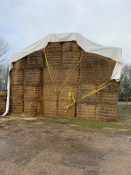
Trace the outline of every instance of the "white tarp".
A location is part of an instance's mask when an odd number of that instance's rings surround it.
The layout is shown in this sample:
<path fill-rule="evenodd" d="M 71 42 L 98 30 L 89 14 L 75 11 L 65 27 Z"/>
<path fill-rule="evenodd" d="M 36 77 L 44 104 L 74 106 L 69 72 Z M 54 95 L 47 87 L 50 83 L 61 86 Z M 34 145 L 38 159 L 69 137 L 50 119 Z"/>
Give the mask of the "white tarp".
<path fill-rule="evenodd" d="M 48 35 L 39 41 L 28 47 L 13 54 L 11 60 L 9 69 L 11 70 L 13 66 L 13 62 L 15 62 L 31 53 L 39 50 L 46 47 L 48 44 L 48 42 L 57 42 L 72 41 L 76 41 L 79 46 L 86 52 L 90 53 L 94 53 L 100 55 L 110 58 L 115 61 L 116 61 L 116 64 L 113 71 L 111 78 L 111 80 L 114 79 L 118 82 L 119 80 L 120 82 L 121 71 L 123 66 L 122 55 L 122 50 L 119 48 L 109 47 L 105 47 L 101 45 L 95 43 L 87 39 L 81 35 L 76 33 L 63 33 L 59 34 L 52 34 Z M 8 78 L 8 83 L 7 87 L 8 93 L 7 97 L 6 110 L 4 114 L 2 115 L 4 116 L 8 113 L 9 109 L 9 105 L 10 89 L 10 75 Z"/>

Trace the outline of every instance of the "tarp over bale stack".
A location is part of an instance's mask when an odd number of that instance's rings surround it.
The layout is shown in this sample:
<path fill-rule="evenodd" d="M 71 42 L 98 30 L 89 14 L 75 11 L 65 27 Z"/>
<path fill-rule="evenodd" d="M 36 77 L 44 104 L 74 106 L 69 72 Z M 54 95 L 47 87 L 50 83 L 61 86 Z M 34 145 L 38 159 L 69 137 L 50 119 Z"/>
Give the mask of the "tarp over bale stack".
<path fill-rule="evenodd" d="M 123 64 L 121 56 L 121 49 L 101 46 L 90 41 L 78 34 L 73 33 L 69 34 L 55 34 L 49 35 L 43 39 L 31 46 L 13 55 L 12 58 L 10 68 L 10 79 L 11 83 L 8 83 L 8 97 L 5 115 L 9 112 L 9 101 L 10 103 L 10 113 L 17 114 L 36 116 L 42 116 L 70 118 L 75 118 L 91 120 L 105 120 L 103 121 L 115 120 L 117 115 L 117 103 L 120 75 Z"/>

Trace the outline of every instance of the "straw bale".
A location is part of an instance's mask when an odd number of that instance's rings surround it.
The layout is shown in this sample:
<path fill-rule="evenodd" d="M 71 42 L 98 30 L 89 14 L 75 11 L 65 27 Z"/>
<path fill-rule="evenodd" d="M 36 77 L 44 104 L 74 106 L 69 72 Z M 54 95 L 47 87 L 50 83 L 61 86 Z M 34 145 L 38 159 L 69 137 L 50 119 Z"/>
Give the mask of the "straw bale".
<path fill-rule="evenodd" d="M 57 112 L 57 108 L 56 103 L 57 105 L 56 101 L 52 100 L 44 100 L 43 103 L 43 115 L 45 116 L 56 117 Z"/>
<path fill-rule="evenodd" d="M 23 70 L 26 66 L 27 62 L 27 57 L 25 57 L 13 63 L 13 69 L 19 70 Z"/>
<path fill-rule="evenodd" d="M 86 53 L 84 57 L 81 62 L 80 67 L 80 83 L 85 83 L 85 76 L 86 78 L 86 82 L 95 82 L 99 83 L 104 82 L 108 80 L 110 80 L 115 64 L 115 61 L 114 61 L 109 58 L 95 54 Z M 83 49 L 81 52 L 82 55 L 83 51 Z"/>
<path fill-rule="evenodd" d="M 89 84 L 84 83 L 86 84 L 81 84 L 78 88 L 78 94 L 77 98 L 78 100 L 85 96 L 89 94 L 93 91 L 96 90 L 96 85 L 93 83 L 87 83 Z M 91 104 L 96 104 L 96 93 L 93 94 L 79 101 L 82 103 Z"/>
<path fill-rule="evenodd" d="M 39 50 L 39 51 L 34 52 L 28 55 L 27 58 L 27 67 L 30 68 L 43 68 L 43 67 L 45 64 L 45 60 L 43 50 Z"/>
<path fill-rule="evenodd" d="M 98 104 L 96 107 L 96 116 L 97 120 L 105 121 L 109 121 L 116 120 L 117 112 L 117 105 L 113 105 L 103 104 Z"/>
<path fill-rule="evenodd" d="M 0 115 L 1 115 L 5 112 L 6 108 L 6 100 L 8 99 L 4 98 L 0 98 Z"/>
<path fill-rule="evenodd" d="M 62 55 L 63 53 L 72 52 L 79 52 L 80 51 L 80 47 L 77 45 L 76 41 L 69 41 L 67 42 L 63 42 L 62 45 Z"/>
<path fill-rule="evenodd" d="M 10 88 L 10 97 L 13 99 L 19 99 L 20 100 L 21 99 L 22 101 L 23 95 L 23 85 L 11 85 Z"/>
<path fill-rule="evenodd" d="M 38 86 L 42 84 L 43 84 L 42 72 L 42 68 L 38 68 L 32 69 L 26 68 L 24 72 L 24 85 L 33 86 Z"/>
<path fill-rule="evenodd" d="M 55 42 L 53 43 L 48 43 L 47 47 L 46 48 L 46 52 L 47 58 L 49 65 L 54 66 L 60 66 L 62 64 L 61 55 L 61 43 Z"/>
<path fill-rule="evenodd" d="M 60 101 L 62 100 L 59 101 L 58 113 L 58 117 L 71 118 L 75 117 L 75 110 L 76 106 L 74 105 L 69 108 L 67 112 L 66 113 L 63 109 L 70 104 L 68 100 L 65 101 L 65 100 Z"/>
<path fill-rule="evenodd" d="M 60 66 L 58 67 L 50 67 L 51 72 L 54 82 L 58 87 L 59 90 L 63 84 L 67 79 L 71 73 L 73 69 L 74 68 Z M 76 68 L 76 69 L 68 81 L 66 85 L 66 87 L 69 83 L 70 86 L 77 86 L 78 69 L 79 68 Z M 43 82 L 44 86 L 46 84 L 52 84 L 52 82 L 47 68 L 44 68 L 43 71 Z"/>
<path fill-rule="evenodd" d="M 81 52 L 80 47 L 75 43 L 77 42 L 64 42 L 62 45 L 62 65 L 67 66 L 71 66 L 71 67 L 76 65 L 80 59 Z"/>
<path fill-rule="evenodd" d="M 43 87 L 41 86 L 34 86 L 36 87 L 32 86 L 24 86 L 24 101 L 32 101 L 37 100 L 38 102 L 42 102 L 43 92 Z"/>
<path fill-rule="evenodd" d="M 74 66 L 74 68 L 80 59 L 80 52 L 77 52 L 73 53 L 67 52 L 67 53 L 62 54 L 62 65 L 67 66 Z"/>
<path fill-rule="evenodd" d="M 46 48 L 47 54 L 49 52 L 50 53 L 54 53 L 61 52 L 61 42 L 55 42 L 51 43 L 52 42 L 48 43 L 47 47 Z"/>
<path fill-rule="evenodd" d="M 24 81 L 24 71 L 22 70 L 17 70 L 13 68 L 10 73 L 10 78 L 11 76 L 10 80 L 11 78 L 10 84 L 13 85 L 22 85 Z"/>
<path fill-rule="evenodd" d="M 54 101 L 55 100 L 56 102 L 57 98 L 57 93 L 54 89 L 54 86 L 52 85 L 48 85 L 44 84 L 43 89 L 43 96 L 44 100 L 50 101 Z"/>
<path fill-rule="evenodd" d="M 70 91 L 71 93 L 72 94 L 74 99 L 76 100 L 77 98 L 77 87 L 66 85 L 62 90 L 62 91 L 59 96 L 59 100 L 61 101 L 65 100 L 63 101 L 68 101 L 68 95 Z M 71 98 L 71 102 L 73 102 L 72 96 Z"/>
<path fill-rule="evenodd" d="M 104 104 L 117 105 L 118 99 L 118 93 L 107 93 L 99 91 L 99 92 L 96 93 L 96 98 L 97 104 Z"/>
<path fill-rule="evenodd" d="M 19 100 L 10 99 L 10 112 L 14 114 L 22 114 L 24 111 L 23 105 L 23 101 L 21 99 Z"/>
<path fill-rule="evenodd" d="M 35 116 L 42 115 L 43 114 L 42 105 L 42 104 L 36 101 L 24 101 L 24 111 L 25 115 L 30 115 Z"/>
<path fill-rule="evenodd" d="M 96 105 L 92 104 L 88 104 L 79 102 L 76 104 L 77 109 L 76 110 L 77 117 L 80 119 L 93 120 L 97 119 L 96 118 L 96 112 L 95 108 L 96 110 Z"/>

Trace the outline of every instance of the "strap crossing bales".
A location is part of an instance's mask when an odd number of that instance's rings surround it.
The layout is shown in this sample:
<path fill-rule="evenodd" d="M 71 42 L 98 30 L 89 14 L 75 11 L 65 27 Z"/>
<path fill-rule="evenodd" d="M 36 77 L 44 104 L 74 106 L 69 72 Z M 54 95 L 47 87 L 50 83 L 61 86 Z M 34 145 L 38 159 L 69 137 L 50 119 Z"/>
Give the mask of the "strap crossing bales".
<path fill-rule="evenodd" d="M 81 57 L 80 59 L 70 74 L 67 79 L 66 81 L 65 79 L 65 81 L 60 89 L 60 91 L 56 93 L 58 94 L 62 92 L 62 90 L 72 75 L 77 67 L 78 67 L 79 64 L 85 55 L 85 52 Z M 49 66 L 46 54 L 45 49 L 44 47 L 44 52 L 46 63 L 50 77 L 52 81 L 52 83 L 54 87 L 55 93 L 56 91 L 56 86 L 52 77 L 52 76 Z"/>
<path fill-rule="evenodd" d="M 73 96 L 73 92 L 69 92 L 68 96 L 69 104 L 69 105 L 64 108 L 63 110 L 66 112 L 68 111 L 68 109 L 76 103 L 89 96 L 95 93 L 96 93 L 101 90 L 105 88 L 114 82 L 108 82 L 111 80 L 109 80 L 107 81 L 101 85 L 100 85 L 99 89 L 95 90 L 88 94 L 84 96 L 80 99 L 79 98 L 76 102 Z M 57 98 L 59 95 L 62 91 L 62 90 L 70 78 L 71 76 L 74 72 L 77 67 L 85 55 L 85 52 L 81 57 L 80 59 L 72 71 L 67 79 L 63 84 L 60 90 L 60 91 L 57 92 Z M 52 77 L 52 76 L 49 66 L 45 50 L 45 49 L 44 47 L 44 52 L 46 63 L 48 70 L 52 83 L 54 87 L 55 93 L 56 91 L 56 86 Z M 70 104 L 71 97 L 72 98 L 74 102 Z"/>
<path fill-rule="evenodd" d="M 108 81 L 106 82 L 99 87 L 99 89 L 95 90 L 88 94 L 84 96 L 80 99 L 79 99 L 76 101 L 75 101 L 64 108 L 63 110 L 66 112 L 68 111 L 69 107 L 73 106 L 74 104 L 89 96 L 95 93 L 96 93 L 101 90 L 105 88 L 111 84 L 113 84 L 113 82 L 107 83 L 110 81 Z M 74 100 L 74 99 L 73 98 L 73 100 Z"/>

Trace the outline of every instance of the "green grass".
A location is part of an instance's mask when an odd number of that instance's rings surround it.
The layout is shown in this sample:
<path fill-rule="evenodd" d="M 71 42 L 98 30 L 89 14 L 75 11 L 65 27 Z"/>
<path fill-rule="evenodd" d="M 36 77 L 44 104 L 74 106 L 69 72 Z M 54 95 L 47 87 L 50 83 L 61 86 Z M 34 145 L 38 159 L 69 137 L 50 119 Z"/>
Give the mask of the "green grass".
<path fill-rule="evenodd" d="M 69 119 L 51 119 L 50 122 L 53 123 L 59 123 L 73 125 L 73 124 L 76 125 L 80 125 L 82 127 L 87 128 L 98 129 L 107 128 L 122 129 L 131 129 L 131 122 L 126 123 L 126 124 L 114 122 L 104 122 L 88 121 L 75 120 Z"/>
<path fill-rule="evenodd" d="M 131 115 L 131 109 L 127 109 L 123 110 L 124 112 L 130 115 Z"/>

